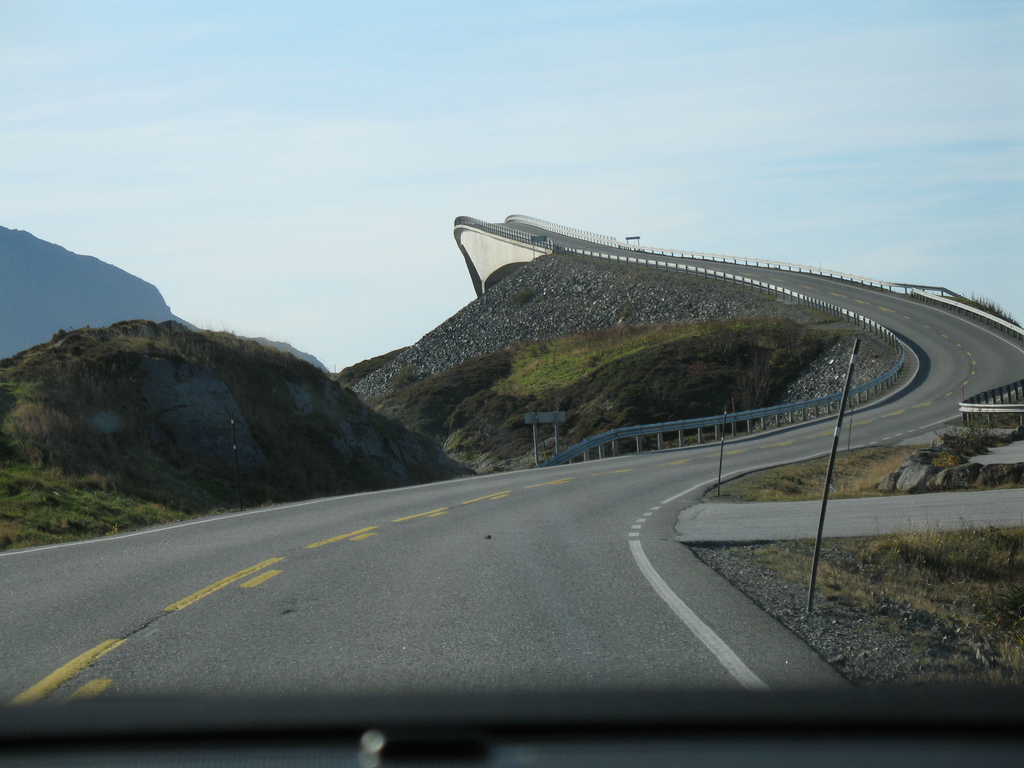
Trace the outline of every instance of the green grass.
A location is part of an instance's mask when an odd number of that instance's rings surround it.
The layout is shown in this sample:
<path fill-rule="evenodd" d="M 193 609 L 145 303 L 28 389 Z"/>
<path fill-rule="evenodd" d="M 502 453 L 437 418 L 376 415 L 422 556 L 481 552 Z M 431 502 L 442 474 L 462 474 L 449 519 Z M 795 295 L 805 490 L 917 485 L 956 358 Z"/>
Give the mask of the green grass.
<path fill-rule="evenodd" d="M 473 461 L 478 471 L 524 466 L 532 462 L 532 430 L 523 423 L 524 412 L 566 410 L 567 416 L 563 446 L 620 426 L 662 422 L 707 415 L 735 399 L 737 409 L 757 408 L 775 399 L 817 354 L 838 337 L 836 333 L 809 329 L 788 320 L 750 320 L 615 327 L 546 341 L 526 343 L 476 358 L 441 373 L 414 381 L 395 379 L 392 392 L 377 403 L 381 409 L 412 428 L 434 437 L 461 461 Z"/>
<path fill-rule="evenodd" d="M 108 478 L 98 475 L 70 479 L 57 471 L 22 463 L 12 463 L 0 467 L 0 550 L 64 542 L 106 535 L 187 518 L 189 514 L 160 504 L 118 493 Z"/>

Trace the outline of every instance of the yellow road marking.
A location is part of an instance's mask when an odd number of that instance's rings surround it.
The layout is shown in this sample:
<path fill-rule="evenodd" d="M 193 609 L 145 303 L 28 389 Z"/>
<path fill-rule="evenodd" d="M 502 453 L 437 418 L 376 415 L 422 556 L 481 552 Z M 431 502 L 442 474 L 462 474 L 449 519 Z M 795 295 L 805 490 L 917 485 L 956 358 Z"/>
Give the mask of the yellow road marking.
<path fill-rule="evenodd" d="M 738 449 L 740 450 L 728 451 L 730 452 L 725 452 L 725 455 L 733 455 L 742 453 L 747 451 L 749 449 Z"/>
<path fill-rule="evenodd" d="M 943 397 L 949 397 L 953 395 L 953 392 L 949 392 Z"/>
<path fill-rule="evenodd" d="M 905 413 L 907 409 L 904 409 L 881 416 L 878 418 L 888 418 L 900 415 Z"/>
<path fill-rule="evenodd" d="M 832 295 L 838 297 L 845 298 L 845 296 L 846 295 L 833 292 L 829 292 L 831 296 Z"/>
<path fill-rule="evenodd" d="M 684 459 L 671 462 L 659 464 L 658 466 L 668 466 L 679 465 L 690 461 L 690 459 Z"/>
<path fill-rule="evenodd" d="M 828 430 L 822 432 L 816 433 L 812 435 L 808 436 L 810 438 L 829 435 L 835 434 L 833 430 Z"/>
<path fill-rule="evenodd" d="M 112 679 L 95 679 L 86 683 L 82 686 L 70 696 L 68 697 L 68 701 L 80 700 L 94 697 L 101 693 L 114 682 Z"/>
<path fill-rule="evenodd" d="M 814 290 L 812 286 L 808 286 L 803 284 L 800 284 L 800 287 L 810 290 Z"/>
<path fill-rule="evenodd" d="M 61 667 L 11 700 L 10 704 L 24 704 L 38 701 L 49 695 L 61 685 L 75 676 L 105 654 L 123 644 L 125 640 L 113 639 L 106 641 L 87 651 Z"/>
<path fill-rule="evenodd" d="M 272 558 L 238 572 L 204 588 L 181 600 L 165 608 L 168 612 L 184 608 L 213 593 L 231 584 L 284 559 L 285 558 Z"/>
<path fill-rule="evenodd" d="M 865 425 L 872 423 L 875 419 L 873 418 L 871 419 L 867 419 L 862 421 L 858 421 L 854 424 L 858 426 Z"/>
<path fill-rule="evenodd" d="M 868 305 L 871 303 L 866 301 L 860 300 L 856 300 L 855 299 L 856 303 L 867 305 Z"/>
<path fill-rule="evenodd" d="M 447 511 L 449 507 L 446 507 L 426 512 L 416 514 L 393 520 L 394 523 L 402 522 L 425 516 L 434 516 L 440 513 Z"/>
<path fill-rule="evenodd" d="M 526 489 L 530 489 L 550 485 L 554 485 L 563 484 L 571 481 L 576 478 L 567 478 L 534 485 L 526 486 Z"/>
<path fill-rule="evenodd" d="M 911 318 L 909 316 L 903 315 L 904 319 L 910 320 Z"/>
<path fill-rule="evenodd" d="M 795 441 L 788 441 L 782 442 L 770 444 L 764 447 L 781 447 L 790 445 Z"/>
<path fill-rule="evenodd" d="M 280 570 L 269 570 L 262 574 L 239 585 L 242 588 L 250 588 L 255 587 L 283 572 Z"/>
<path fill-rule="evenodd" d="M 429 517 L 437 517 L 441 516 L 445 514 L 449 511 L 447 507 L 443 509 L 428 514 Z"/>
<path fill-rule="evenodd" d="M 618 470 L 596 473 L 589 476 L 596 476 L 612 474 L 623 473 L 634 471 L 631 469 L 624 469 L 622 470 Z"/>
<path fill-rule="evenodd" d="M 888 308 L 880 306 L 877 307 L 881 310 L 895 313 L 895 310 Z"/>
<path fill-rule="evenodd" d="M 471 500 L 462 502 L 461 505 L 466 505 L 489 499 L 498 499 L 507 497 L 512 491 L 503 491 L 497 493 Z"/>
<path fill-rule="evenodd" d="M 932 401 L 928 401 L 912 406 L 912 409 L 928 406 L 932 404 Z"/>
<path fill-rule="evenodd" d="M 948 335 L 944 334 L 941 334 L 942 336 L 948 340 L 949 339 Z"/>
<path fill-rule="evenodd" d="M 930 328 L 930 326 L 926 324 L 924 324 L 923 327 L 931 329 Z"/>
<path fill-rule="evenodd" d="M 357 541 L 364 540 L 377 535 L 377 533 L 373 532 L 368 532 L 370 533 L 365 533 L 361 535 L 351 538 L 350 541 Z"/>
<path fill-rule="evenodd" d="M 327 544 L 339 541 L 376 529 L 379 526 L 372 526 L 334 537 L 308 545 L 304 548 L 315 548 Z"/>
<path fill-rule="evenodd" d="M 961 343 L 957 343 L 957 346 L 961 348 L 962 348 L 962 344 Z"/>

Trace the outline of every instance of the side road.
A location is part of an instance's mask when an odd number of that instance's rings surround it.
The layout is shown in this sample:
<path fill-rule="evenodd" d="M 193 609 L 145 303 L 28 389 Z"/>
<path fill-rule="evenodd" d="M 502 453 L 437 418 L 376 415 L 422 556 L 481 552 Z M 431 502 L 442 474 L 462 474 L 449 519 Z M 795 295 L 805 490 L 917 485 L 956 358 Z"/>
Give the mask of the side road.
<path fill-rule="evenodd" d="M 856 499 L 829 500 L 824 529 L 824 537 L 870 536 L 898 532 L 933 530 L 956 530 L 971 527 L 997 526 L 1001 527 L 1024 526 L 1024 489 L 950 492 Z M 798 502 L 699 503 L 682 510 L 676 526 L 677 540 L 686 543 L 713 542 L 740 542 L 814 539 L 820 512 L 820 501 Z"/>

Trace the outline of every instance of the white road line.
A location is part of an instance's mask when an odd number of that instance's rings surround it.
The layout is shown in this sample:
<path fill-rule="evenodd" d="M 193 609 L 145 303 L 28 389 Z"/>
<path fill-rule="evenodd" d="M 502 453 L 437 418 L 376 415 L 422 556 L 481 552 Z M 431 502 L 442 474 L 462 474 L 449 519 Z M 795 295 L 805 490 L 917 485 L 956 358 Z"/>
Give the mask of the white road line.
<path fill-rule="evenodd" d="M 632 528 L 630 529 L 636 530 L 640 530 L 642 527 L 642 525 L 634 525 L 630 527 Z"/>
<path fill-rule="evenodd" d="M 736 681 L 749 690 L 768 690 L 769 686 L 753 673 L 721 638 L 696 615 L 671 589 L 655 570 L 646 556 L 639 541 L 630 541 L 629 545 L 633 556 L 642 573 L 659 596 L 690 630 L 709 650 Z"/>
<path fill-rule="evenodd" d="M 630 537 L 638 537 L 640 533 L 636 532 L 631 532 L 627 535 Z"/>

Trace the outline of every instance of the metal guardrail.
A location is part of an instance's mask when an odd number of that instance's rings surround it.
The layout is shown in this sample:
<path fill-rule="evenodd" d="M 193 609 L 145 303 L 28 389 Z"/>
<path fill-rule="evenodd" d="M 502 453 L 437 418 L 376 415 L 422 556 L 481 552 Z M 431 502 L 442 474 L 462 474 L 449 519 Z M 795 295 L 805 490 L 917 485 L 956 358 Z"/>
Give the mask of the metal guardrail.
<path fill-rule="evenodd" d="M 755 422 L 759 422 L 760 432 L 770 428 L 801 423 L 832 414 L 839 406 L 843 394 L 839 392 L 834 394 L 801 402 L 717 416 L 703 417 L 656 424 L 640 425 L 620 428 L 585 439 L 571 448 L 552 457 L 539 466 L 554 466 L 588 454 L 591 450 L 598 449 L 600 458 L 604 458 L 603 446 L 612 445 L 612 456 L 619 455 L 617 445 L 619 440 L 652 436 L 659 437 L 659 449 L 662 435 L 673 432 L 678 433 L 680 446 L 684 441 L 684 432 L 694 430 L 698 443 L 703 442 L 703 430 L 711 428 L 715 429 L 714 440 L 721 438 L 721 429 L 731 426 L 733 437 L 737 434 L 736 424 L 746 423 L 746 433 L 750 434 L 755 431 Z M 852 389 L 849 396 L 860 402 L 865 396 L 882 391 L 896 381 L 905 362 L 905 350 L 901 350 L 899 362 L 890 370 L 873 380 Z M 773 416 L 776 424 L 770 424 Z M 808 415 L 813 410 L 814 416 Z M 788 420 L 781 419 L 788 415 Z"/>
<path fill-rule="evenodd" d="M 959 409 L 963 416 L 964 424 L 970 424 L 972 414 L 986 414 L 990 417 L 994 414 L 1020 414 L 1020 423 L 1024 425 L 1024 378 L 1012 383 L 991 389 L 968 398 L 959 404 Z"/>
<path fill-rule="evenodd" d="M 1004 319 L 978 309 L 964 303 L 942 297 L 929 294 L 914 289 L 913 294 L 916 298 L 932 304 L 945 307 L 983 322 L 1017 339 L 1024 340 L 1024 329 Z"/>
<path fill-rule="evenodd" d="M 737 424 L 746 423 L 747 431 L 752 431 L 755 421 L 763 429 L 798 423 L 795 416 L 802 413 L 802 422 L 810 419 L 809 413 L 813 408 L 815 417 L 826 415 L 839 406 L 840 392 L 821 398 L 737 413 L 678 421 L 621 428 L 589 438 L 547 460 L 540 466 L 554 466 L 587 454 L 592 449 L 599 448 L 599 457 L 603 457 L 602 446 L 612 444 L 612 455 L 618 455 L 618 440 L 634 437 L 639 440 L 647 436 L 658 436 L 660 446 L 662 434 L 678 431 L 680 445 L 685 430 L 696 430 L 697 440 L 701 443 L 704 429 L 715 426 L 718 438 L 718 428 L 731 425 L 735 435 Z M 574 254 L 596 259 L 651 267 L 709 277 L 775 295 L 819 310 L 848 321 L 873 332 L 900 352 L 899 360 L 891 369 L 875 379 L 851 390 L 851 397 L 856 396 L 859 402 L 866 395 L 875 394 L 895 383 L 906 361 L 906 351 L 902 343 L 892 331 L 873 320 L 845 309 L 769 283 L 727 273 L 675 262 L 654 261 L 644 258 L 608 254 L 555 245 L 554 251 Z M 781 417 L 787 413 L 790 421 L 783 422 Z M 819 414 L 823 405 L 825 414 Z"/>

